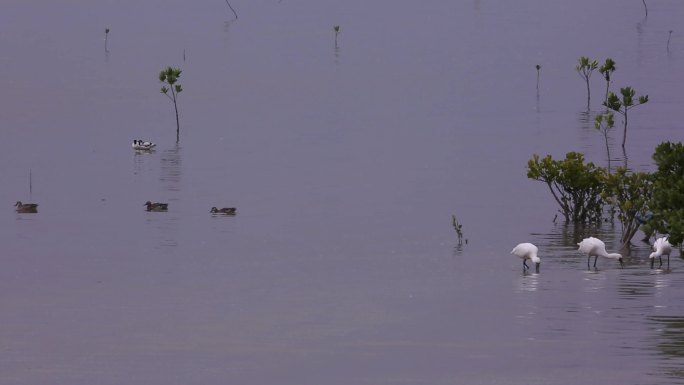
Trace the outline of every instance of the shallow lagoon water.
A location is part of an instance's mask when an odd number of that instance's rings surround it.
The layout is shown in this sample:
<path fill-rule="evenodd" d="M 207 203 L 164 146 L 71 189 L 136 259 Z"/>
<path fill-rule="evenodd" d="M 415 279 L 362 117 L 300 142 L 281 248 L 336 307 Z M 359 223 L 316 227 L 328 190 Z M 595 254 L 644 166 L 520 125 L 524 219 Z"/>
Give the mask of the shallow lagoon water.
<path fill-rule="evenodd" d="M 89 2 L 76 0 L 63 4 L 9 0 L 0 15 L 1 68 L 0 121 L 5 139 L 0 144 L 1 199 L 7 210 L 0 218 L 0 384 L 118 384 L 126 382 L 153 384 L 399 384 L 561 384 L 594 383 L 682 384 L 683 266 L 677 252 L 671 258 L 671 270 L 648 270 L 649 247 L 635 239 L 624 268 L 600 259 L 598 271 L 589 271 L 575 244 L 587 233 L 598 235 L 613 249 L 619 229 L 578 230 L 553 221 L 556 208 L 544 185 L 525 178 L 525 163 L 535 153 L 561 156 L 568 151 L 581 151 L 596 164 L 607 164 L 603 137 L 590 126 L 604 85 L 598 73 L 592 80 L 592 110 L 587 114 L 584 84 L 573 69 L 580 55 L 617 61 L 614 88 L 629 84 L 652 99 L 631 111 L 626 156 L 631 169 L 651 170 L 653 148 L 663 140 L 682 141 L 681 93 L 683 40 L 678 29 L 684 9 L 678 1 L 650 2 L 648 19 L 640 2 L 535 2 L 389 2 L 231 1 L 240 16 L 236 21 L 223 2 Z M 181 140 L 176 146 L 172 105 L 159 93 L 158 70 L 168 65 L 182 67 Z M 523 240 L 538 244 L 543 261 L 540 274 L 522 274 L 520 261 L 508 252 Z M 10 206 L 18 199 L 40 203 L 38 215 L 16 215 Z M 136 137 L 159 143 L 154 153 L 135 154 L 129 144 Z M 611 154 L 618 165 L 625 161 L 617 128 L 611 136 Z M 146 213 L 142 205 L 146 200 L 170 202 L 169 213 Z M 450 220 L 455 213 L 463 224 L 467 245 L 458 246 Z M 237 206 L 236 217 L 210 216 L 210 206 Z M 536 89 L 536 63 L 542 66 L 539 93 Z M 336 48 L 332 25 L 342 27 Z M 104 50 L 104 29 L 110 28 L 107 54 Z M 665 46 L 669 30 L 673 30 L 669 53 Z"/>

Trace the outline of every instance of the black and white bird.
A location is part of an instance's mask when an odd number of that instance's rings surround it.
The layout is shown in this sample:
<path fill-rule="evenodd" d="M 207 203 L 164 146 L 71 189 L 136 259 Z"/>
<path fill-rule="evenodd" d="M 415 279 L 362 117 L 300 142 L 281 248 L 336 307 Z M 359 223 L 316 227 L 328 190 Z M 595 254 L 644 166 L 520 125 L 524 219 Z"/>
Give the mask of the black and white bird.
<path fill-rule="evenodd" d="M 156 145 L 156 144 L 149 141 L 137 140 L 133 140 L 132 146 L 134 150 L 152 150 Z"/>

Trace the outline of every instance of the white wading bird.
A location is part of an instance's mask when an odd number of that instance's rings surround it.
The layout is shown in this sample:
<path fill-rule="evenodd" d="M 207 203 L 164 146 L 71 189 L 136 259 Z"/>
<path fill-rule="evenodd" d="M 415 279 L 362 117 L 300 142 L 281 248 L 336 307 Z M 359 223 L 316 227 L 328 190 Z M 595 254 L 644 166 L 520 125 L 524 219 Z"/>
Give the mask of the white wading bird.
<path fill-rule="evenodd" d="M 523 271 L 529 269 L 529 265 L 528 267 L 525 261 L 530 260 L 535 263 L 535 269 L 538 274 L 539 272 L 541 260 L 537 255 L 538 251 L 537 247 L 531 243 L 520 243 L 510 252 L 523 260 Z"/>
<path fill-rule="evenodd" d="M 668 241 L 667 237 L 661 237 L 656 240 L 653 246 L 654 252 L 650 254 L 649 259 L 650 259 L 651 269 L 653 269 L 655 258 L 658 257 L 660 261 L 659 269 L 662 265 L 662 256 L 667 254 L 668 267 L 669 269 L 669 260 L 670 254 L 672 250 L 672 245 Z"/>
<path fill-rule="evenodd" d="M 579 247 L 578 250 L 588 255 L 588 268 L 590 268 L 589 264 L 591 256 L 595 256 L 594 267 L 596 267 L 596 262 L 599 256 L 607 258 L 618 259 L 618 260 L 622 268 L 623 262 L 621 254 L 615 253 L 607 253 L 604 242 L 599 239 L 593 237 L 589 237 L 582 240 L 582 242 L 578 243 Z"/>

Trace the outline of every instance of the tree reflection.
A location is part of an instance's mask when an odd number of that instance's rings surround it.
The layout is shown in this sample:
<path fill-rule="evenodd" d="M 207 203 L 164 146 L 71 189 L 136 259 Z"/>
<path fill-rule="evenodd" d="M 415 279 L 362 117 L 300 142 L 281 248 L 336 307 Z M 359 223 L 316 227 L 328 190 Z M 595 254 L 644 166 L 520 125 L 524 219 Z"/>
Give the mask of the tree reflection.
<path fill-rule="evenodd" d="M 662 356 L 661 365 L 661 369 L 668 375 L 674 378 L 684 379 L 684 317 L 680 316 L 651 316 L 648 321 L 658 324 L 660 333 L 658 337 L 658 341 L 655 346 L 658 352 Z"/>
<path fill-rule="evenodd" d="M 182 164 L 180 147 L 177 142 L 174 147 L 164 151 L 161 157 L 161 170 L 160 179 L 166 191 L 175 192 L 180 191 L 181 179 L 182 174 L 181 169 Z"/>

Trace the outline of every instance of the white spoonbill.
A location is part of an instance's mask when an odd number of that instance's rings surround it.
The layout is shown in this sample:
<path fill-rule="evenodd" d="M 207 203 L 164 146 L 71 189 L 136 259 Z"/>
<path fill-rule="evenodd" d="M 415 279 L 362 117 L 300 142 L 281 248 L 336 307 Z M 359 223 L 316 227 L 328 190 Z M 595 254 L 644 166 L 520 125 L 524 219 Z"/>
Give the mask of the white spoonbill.
<path fill-rule="evenodd" d="M 651 261 L 651 269 L 653 269 L 655 257 L 659 258 L 660 262 L 659 269 L 662 265 L 662 256 L 667 254 L 668 260 L 668 269 L 669 267 L 669 260 L 670 254 L 672 250 L 672 245 L 668 241 L 667 237 L 662 237 L 657 239 L 654 243 L 653 248 L 654 252 L 650 254 L 649 258 Z"/>
<path fill-rule="evenodd" d="M 590 237 L 582 240 L 582 242 L 578 243 L 579 247 L 578 250 L 588 255 L 588 268 L 590 267 L 589 265 L 591 256 L 595 256 L 594 267 L 596 267 L 596 262 L 599 256 L 607 258 L 618 259 L 618 260 L 622 268 L 623 262 L 621 254 L 617 253 L 606 253 L 605 243 L 599 239 L 594 237 Z"/>
<path fill-rule="evenodd" d="M 541 261 L 537 255 L 538 249 L 534 244 L 530 243 L 520 243 L 510 252 L 523 260 L 523 270 L 529 269 L 529 265 L 528 267 L 525 261 L 530 260 L 535 263 L 535 269 L 538 274 L 539 270 Z"/>

